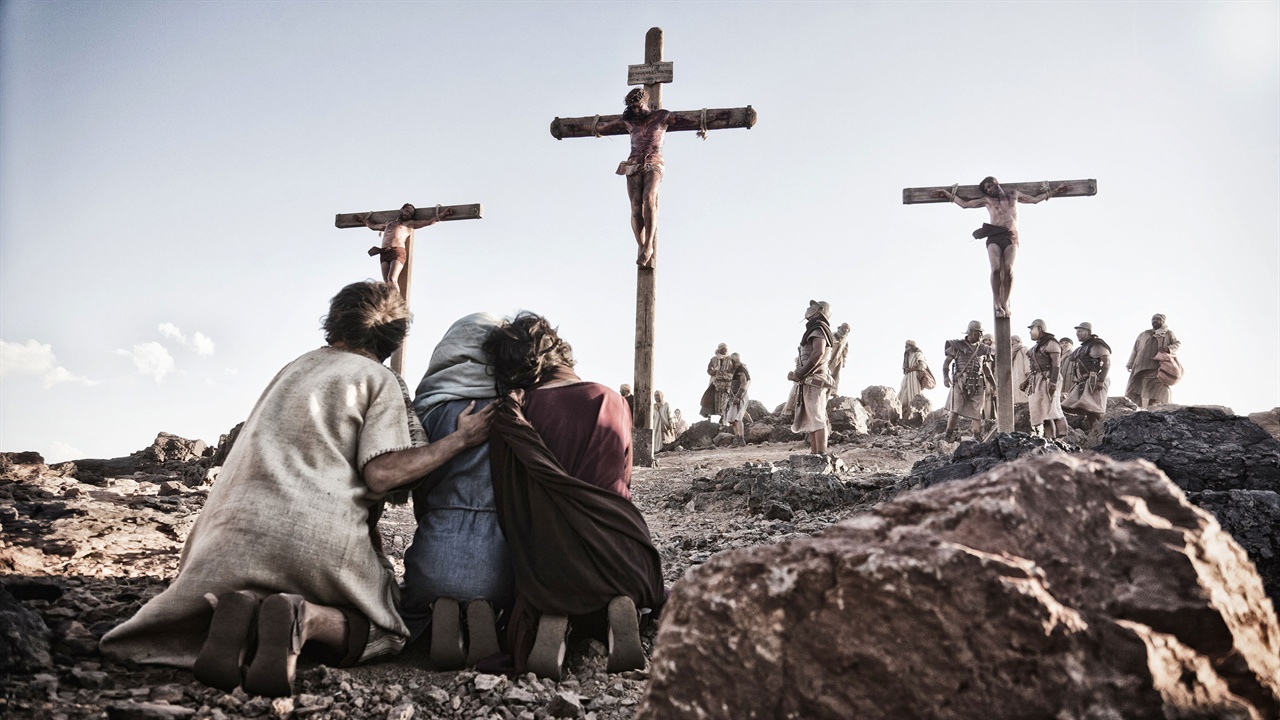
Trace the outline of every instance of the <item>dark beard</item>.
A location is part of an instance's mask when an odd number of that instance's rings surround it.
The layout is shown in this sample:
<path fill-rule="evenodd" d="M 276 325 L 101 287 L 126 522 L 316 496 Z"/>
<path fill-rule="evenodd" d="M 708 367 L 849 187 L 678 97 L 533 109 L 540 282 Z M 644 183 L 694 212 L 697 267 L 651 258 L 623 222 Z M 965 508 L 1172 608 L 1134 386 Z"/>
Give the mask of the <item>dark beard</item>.
<path fill-rule="evenodd" d="M 622 120 L 629 122 L 636 122 L 641 121 L 651 115 L 651 111 L 646 108 L 642 108 L 640 112 L 635 112 L 631 106 L 627 106 L 622 114 Z"/>

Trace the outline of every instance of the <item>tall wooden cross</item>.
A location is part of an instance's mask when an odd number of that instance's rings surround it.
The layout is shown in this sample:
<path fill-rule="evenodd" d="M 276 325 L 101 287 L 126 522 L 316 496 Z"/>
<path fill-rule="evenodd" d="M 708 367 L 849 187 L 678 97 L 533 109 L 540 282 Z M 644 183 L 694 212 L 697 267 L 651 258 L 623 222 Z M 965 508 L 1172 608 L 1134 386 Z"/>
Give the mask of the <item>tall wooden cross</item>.
<path fill-rule="evenodd" d="M 478 219 L 482 218 L 482 206 L 478 204 L 448 206 L 422 207 L 415 208 L 413 221 L 422 221 L 438 219 L 444 221 Z M 367 228 L 366 219 L 379 225 L 399 218 L 399 209 L 366 213 L 354 213 L 336 214 L 335 222 L 336 228 Z M 410 236 L 406 242 L 406 259 L 400 275 L 397 279 L 401 294 L 408 306 L 412 275 L 414 236 Z M 390 357 L 390 366 L 397 374 L 404 375 L 404 350 L 403 346 Z M 443 218 L 438 213 L 446 210 Z"/>
<path fill-rule="evenodd" d="M 994 318 L 997 392 L 997 408 L 996 429 L 1001 432 L 1012 432 L 1014 428 L 1012 378 L 1010 318 L 996 314 Z M 1095 179 L 1052 182 L 1001 183 L 1000 187 L 1008 192 L 1017 191 L 1025 195 L 1039 195 L 1050 189 L 1055 189 L 1053 197 L 1092 196 L 1097 194 L 1097 183 Z M 972 200 L 981 197 L 983 193 L 979 185 L 962 185 L 913 188 L 904 188 L 903 193 L 903 204 L 952 203 L 950 193 L 963 200 Z"/>
<path fill-rule="evenodd" d="M 636 322 L 634 376 L 635 411 L 633 421 L 633 460 L 636 465 L 651 466 L 653 462 L 653 436 L 652 432 L 656 287 L 656 260 L 649 266 L 637 266 Z M 645 85 L 653 111 L 661 109 L 661 84 L 673 81 L 673 63 L 662 61 L 663 45 L 663 31 L 655 26 L 646 33 L 644 65 L 629 65 L 628 85 Z M 673 111 L 667 131 L 697 131 L 705 139 L 707 131 L 730 128 L 752 128 L 756 121 L 756 113 L 750 105 L 744 108 Z M 549 128 L 555 139 L 629 134 L 621 115 L 597 115 L 577 118 L 555 118 Z"/>

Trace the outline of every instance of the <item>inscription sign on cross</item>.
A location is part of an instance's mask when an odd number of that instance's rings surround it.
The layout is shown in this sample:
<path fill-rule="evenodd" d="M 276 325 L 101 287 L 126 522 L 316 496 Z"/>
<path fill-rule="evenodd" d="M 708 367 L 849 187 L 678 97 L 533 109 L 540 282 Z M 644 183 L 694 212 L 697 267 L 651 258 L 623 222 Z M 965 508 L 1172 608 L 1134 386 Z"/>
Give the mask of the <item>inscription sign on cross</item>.
<path fill-rule="evenodd" d="M 672 82 L 673 64 L 662 60 L 663 32 L 655 26 L 646 33 L 644 65 L 629 66 L 628 84 L 642 84 L 645 90 L 634 90 L 627 97 L 627 110 L 623 114 L 554 119 L 549 130 L 556 139 L 631 134 L 632 155 L 618 167 L 618 174 L 625 175 L 632 208 L 631 224 L 639 248 L 637 284 L 634 378 L 635 411 L 633 421 L 633 458 L 635 465 L 653 465 L 653 433 L 654 321 L 656 302 L 656 254 L 658 190 L 663 170 L 660 148 L 666 131 L 696 131 L 705 139 L 708 131 L 729 128 L 751 128 L 757 120 L 753 107 L 672 112 L 661 108 L 662 83 Z"/>
<path fill-rule="evenodd" d="M 990 177 L 979 184 L 907 188 L 903 189 L 903 204 L 952 202 L 966 208 L 987 207 L 991 220 L 973 233 L 974 238 L 986 238 L 986 248 L 991 267 L 995 329 L 997 431 L 1010 433 L 1014 428 L 1009 297 L 1012 281 L 1012 268 L 1018 247 L 1017 220 L 1017 203 L 1038 203 L 1053 197 L 1093 196 L 1098 192 L 1096 179 L 1002 184 Z"/>
<path fill-rule="evenodd" d="M 477 219 L 482 218 L 482 205 L 474 204 L 416 208 L 407 204 L 400 209 L 362 213 L 336 214 L 335 226 L 340 229 L 360 227 L 379 231 L 383 237 L 381 247 L 370 248 L 369 255 L 378 255 L 384 280 L 397 286 L 408 306 L 413 264 L 414 230 L 442 221 Z M 403 347 L 390 357 L 390 366 L 397 374 L 404 375 L 404 351 Z"/>

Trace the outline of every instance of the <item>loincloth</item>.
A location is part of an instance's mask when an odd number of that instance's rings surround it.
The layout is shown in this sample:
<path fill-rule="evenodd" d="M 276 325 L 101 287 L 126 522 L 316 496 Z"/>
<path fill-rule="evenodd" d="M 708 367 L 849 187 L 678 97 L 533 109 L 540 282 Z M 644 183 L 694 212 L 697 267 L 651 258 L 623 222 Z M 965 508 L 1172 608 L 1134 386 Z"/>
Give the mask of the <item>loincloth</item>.
<path fill-rule="evenodd" d="M 383 248 L 375 246 L 369 249 L 368 254 L 371 256 L 379 255 L 381 263 L 390 263 L 396 261 L 403 263 L 407 261 L 407 250 L 403 247 L 391 247 Z"/>
<path fill-rule="evenodd" d="M 660 175 L 664 174 L 664 163 L 661 161 L 644 163 L 638 162 L 632 162 L 629 160 L 620 163 L 616 172 L 619 175 L 629 176 L 641 173 L 655 172 Z"/>
<path fill-rule="evenodd" d="M 986 238 L 986 246 L 996 245 L 1003 250 L 1011 246 L 1017 244 L 1017 236 L 1016 232 L 1002 226 L 994 225 L 985 222 L 982 227 L 972 233 L 973 237 L 977 239 Z"/>

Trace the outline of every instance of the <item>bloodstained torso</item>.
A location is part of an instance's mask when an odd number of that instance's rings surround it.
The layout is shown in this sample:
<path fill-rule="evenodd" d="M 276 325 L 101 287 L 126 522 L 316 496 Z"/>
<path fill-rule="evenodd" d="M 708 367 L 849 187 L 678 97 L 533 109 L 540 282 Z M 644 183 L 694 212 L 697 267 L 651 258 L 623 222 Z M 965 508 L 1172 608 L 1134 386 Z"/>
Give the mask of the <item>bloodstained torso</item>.
<path fill-rule="evenodd" d="M 629 121 L 625 123 L 630 134 L 631 144 L 631 153 L 627 162 L 643 165 L 662 165 L 661 148 L 667 127 L 670 110 L 660 109 L 650 113 L 639 121 Z"/>

